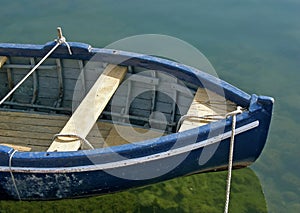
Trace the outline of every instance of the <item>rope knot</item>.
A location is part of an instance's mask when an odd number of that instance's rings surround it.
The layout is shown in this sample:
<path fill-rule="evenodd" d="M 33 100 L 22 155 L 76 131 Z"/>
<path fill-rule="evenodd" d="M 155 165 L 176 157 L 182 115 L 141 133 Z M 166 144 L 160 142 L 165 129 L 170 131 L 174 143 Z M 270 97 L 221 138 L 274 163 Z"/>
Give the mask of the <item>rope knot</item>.
<path fill-rule="evenodd" d="M 66 40 L 67 39 L 63 36 L 61 27 L 57 27 L 58 34 L 58 38 L 54 40 L 57 42 L 57 43 L 61 45 L 61 44 L 65 44 L 67 46 L 69 54 L 72 55 L 72 52 L 70 46 Z"/>
<path fill-rule="evenodd" d="M 240 114 L 244 111 L 241 110 L 244 109 L 240 106 L 237 106 L 237 109 L 234 111 L 227 113 L 225 117 L 227 118 L 234 115 Z"/>

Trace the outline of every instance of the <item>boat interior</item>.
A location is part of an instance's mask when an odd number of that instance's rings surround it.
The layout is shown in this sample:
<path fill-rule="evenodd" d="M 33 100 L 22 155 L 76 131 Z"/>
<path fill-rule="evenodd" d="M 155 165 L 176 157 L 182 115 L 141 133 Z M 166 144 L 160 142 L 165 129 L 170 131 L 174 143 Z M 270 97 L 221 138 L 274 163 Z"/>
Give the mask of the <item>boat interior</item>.
<path fill-rule="evenodd" d="M 124 67 L 101 62 L 70 59 L 63 59 L 49 58 L 31 75 L 22 84 L 0 107 L 0 145 L 12 147 L 16 150 L 25 152 L 44 151 L 76 151 L 82 149 L 100 148 L 138 142 L 168 134 L 184 131 L 193 128 L 224 118 L 227 113 L 236 109 L 236 104 L 211 91 L 180 80 L 173 76 L 159 70 L 150 70 L 140 67 Z M 38 62 L 41 58 L 27 57 L 12 57 L 0 56 L 0 100 L 7 95 L 14 87 Z"/>

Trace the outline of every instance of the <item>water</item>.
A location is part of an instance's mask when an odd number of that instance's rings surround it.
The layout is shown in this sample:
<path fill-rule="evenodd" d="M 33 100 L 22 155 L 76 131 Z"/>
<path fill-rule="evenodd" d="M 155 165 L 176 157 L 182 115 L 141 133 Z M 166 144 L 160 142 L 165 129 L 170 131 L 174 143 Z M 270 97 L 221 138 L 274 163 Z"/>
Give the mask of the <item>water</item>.
<path fill-rule="evenodd" d="M 299 109 L 300 98 L 299 89 L 300 71 L 300 0 L 252 0 L 244 1 L 232 0 L 222 1 L 216 0 L 206 1 L 192 0 L 188 1 L 162 0 L 141 1 L 137 0 L 118 1 L 98 0 L 82 1 L 78 0 L 72 1 L 6 1 L 0 0 L 1 42 L 28 43 L 42 44 L 56 38 L 56 26 L 62 26 L 69 41 L 87 42 L 96 47 L 100 47 L 129 36 L 148 33 L 169 35 L 186 41 L 204 53 L 214 66 L 219 77 L 248 92 L 272 96 L 276 101 L 273 119 L 267 145 L 258 161 L 249 169 L 236 171 L 235 187 L 232 196 L 231 209 L 235 212 L 300 212 L 300 172 L 298 151 L 300 147 L 298 141 L 300 136 Z M 176 212 L 196 212 L 201 210 L 205 212 L 220 212 L 225 198 L 225 173 L 214 173 L 181 178 L 144 188 L 111 195 L 84 199 L 44 202 L 24 202 L 20 203 L 4 201 L 0 201 L 0 212 L 27 211 L 51 211 L 68 212 L 79 210 L 114 212 Z"/>

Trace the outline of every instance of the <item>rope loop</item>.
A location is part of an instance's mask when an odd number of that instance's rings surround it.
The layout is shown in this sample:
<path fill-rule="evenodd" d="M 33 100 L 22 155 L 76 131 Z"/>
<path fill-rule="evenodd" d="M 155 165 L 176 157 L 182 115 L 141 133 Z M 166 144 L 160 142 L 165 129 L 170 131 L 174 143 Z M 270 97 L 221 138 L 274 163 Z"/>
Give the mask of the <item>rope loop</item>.
<path fill-rule="evenodd" d="M 54 40 L 59 44 L 59 45 L 64 44 L 67 46 L 69 54 L 72 55 L 71 47 L 70 46 L 66 40 L 67 39 L 63 36 L 61 27 L 57 27 L 58 34 L 58 38 Z"/>
<path fill-rule="evenodd" d="M 227 113 L 225 117 L 227 117 L 225 118 L 235 115 L 240 114 L 244 111 L 241 109 L 244 109 L 240 106 L 237 106 L 237 109 L 234 111 Z"/>
<path fill-rule="evenodd" d="M 91 148 L 91 149 L 95 149 L 94 148 L 90 142 L 86 139 L 77 134 L 69 133 L 67 134 L 56 134 L 53 136 L 53 140 L 57 139 L 59 137 L 66 137 L 73 138 L 73 141 L 80 140 L 81 144 L 81 148 L 83 145 L 84 144 L 85 144 Z M 67 141 L 65 140 L 59 139 L 61 140 L 65 142 Z M 69 139 L 68 142 L 70 142 Z"/>
<path fill-rule="evenodd" d="M 181 117 L 180 118 L 178 122 L 177 121 L 176 132 L 178 132 L 180 127 L 185 120 L 190 119 L 203 120 L 201 119 L 212 120 L 220 120 L 224 118 L 221 114 L 217 115 L 206 115 L 202 116 L 192 115 L 184 115 Z"/>

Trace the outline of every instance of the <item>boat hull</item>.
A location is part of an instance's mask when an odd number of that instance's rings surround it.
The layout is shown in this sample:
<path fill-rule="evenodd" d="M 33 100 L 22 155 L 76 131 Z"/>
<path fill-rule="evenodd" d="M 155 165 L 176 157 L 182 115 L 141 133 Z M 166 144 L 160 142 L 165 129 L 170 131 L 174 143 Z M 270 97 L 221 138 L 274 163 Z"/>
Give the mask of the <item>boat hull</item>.
<path fill-rule="evenodd" d="M 226 168 L 228 164 L 229 146 L 231 133 L 232 119 L 228 118 L 185 131 L 175 133 L 141 142 L 91 150 L 84 150 L 68 152 L 17 152 L 12 148 L 0 145 L 0 199 L 44 200 L 81 197 L 109 193 L 124 190 L 195 173 L 214 171 Z M 73 54 L 69 55 L 66 46 L 61 46 L 50 56 L 55 59 L 71 59 L 90 60 L 95 55 L 99 61 L 126 66 L 135 66 L 167 73 L 198 87 L 204 87 L 212 91 L 220 87 L 225 98 L 246 109 L 242 114 L 237 115 L 235 145 L 233 159 L 233 167 L 241 167 L 249 165 L 255 161 L 261 153 L 266 142 L 269 127 L 272 114 L 273 99 L 269 97 L 250 95 L 223 81 L 190 67 L 167 60 L 149 56 L 119 51 L 102 49 L 95 49 L 87 45 L 76 43 L 70 43 Z M 28 45 L 0 44 L 0 54 L 9 57 L 42 57 L 56 44 L 51 42 L 45 45 Z M 56 110 L 52 107 L 47 107 L 51 110 Z"/>
<path fill-rule="evenodd" d="M 231 129 L 230 119 L 225 125 L 224 133 L 219 134 L 219 130 L 225 124 L 220 122 L 215 126 L 208 125 L 172 135 L 164 136 L 155 142 L 149 140 L 138 145 L 132 144 L 109 148 L 101 151 L 94 150 L 65 153 L 14 153 L 14 161 L 12 166 L 8 165 L 12 150 L 0 150 L 2 160 L 0 169 L 1 173 L 0 178 L 2 190 L 2 197 L 26 200 L 44 200 L 79 197 L 110 193 L 154 183 L 190 174 L 220 170 L 227 167 Z M 259 98 L 255 96 L 250 111 L 237 116 L 237 123 L 234 154 L 234 167 L 241 167 L 249 165 L 257 159 L 262 151 L 265 144 L 271 117 L 270 111 L 263 107 L 259 102 Z M 263 98 L 263 102 L 271 104 L 272 100 Z M 215 132 L 216 137 L 208 137 Z"/>

